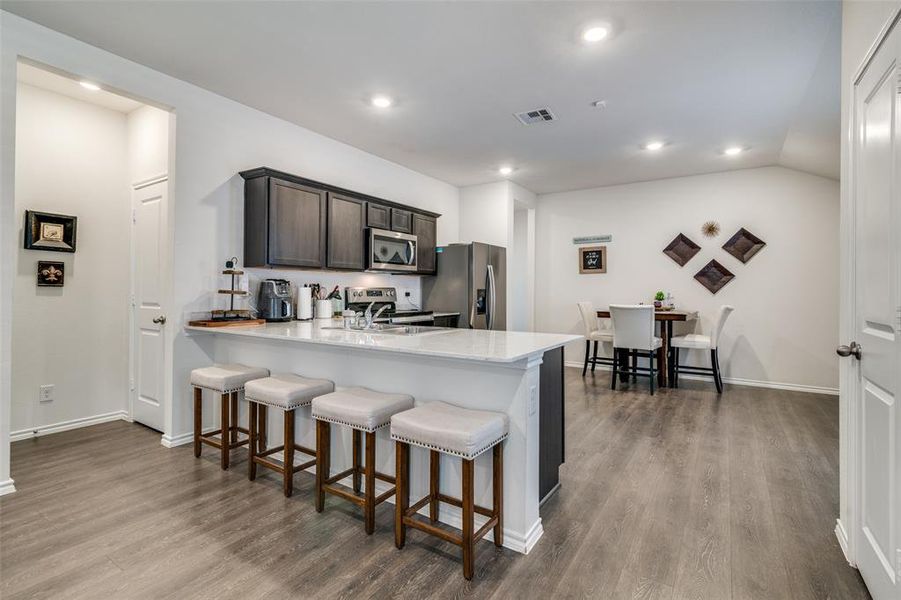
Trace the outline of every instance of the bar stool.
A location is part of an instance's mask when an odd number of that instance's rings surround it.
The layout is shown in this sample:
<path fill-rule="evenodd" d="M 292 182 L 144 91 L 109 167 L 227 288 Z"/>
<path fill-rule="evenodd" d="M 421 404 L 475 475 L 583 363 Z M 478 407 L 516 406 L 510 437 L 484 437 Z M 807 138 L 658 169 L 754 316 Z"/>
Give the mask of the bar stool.
<path fill-rule="evenodd" d="M 502 441 L 507 437 L 509 425 L 507 415 L 502 413 L 467 409 L 440 402 L 432 402 L 392 416 L 391 422 L 391 438 L 396 441 L 396 493 L 395 544 L 398 549 L 403 548 L 406 536 L 406 526 L 410 526 L 462 547 L 464 577 L 468 580 L 472 579 L 474 546 L 489 530 L 493 529 L 495 546 L 501 547 L 503 543 L 503 452 Z M 430 452 L 430 493 L 410 506 L 409 497 L 409 444 L 428 448 Z M 489 509 L 474 504 L 474 459 L 489 449 L 493 450 L 493 507 Z M 462 458 L 462 497 L 458 499 L 441 493 L 439 483 L 440 477 L 439 464 L 441 452 Z M 455 534 L 418 519 L 415 514 L 428 503 L 430 521 L 438 521 L 440 501 L 462 508 L 462 535 Z M 474 512 L 489 518 L 478 531 L 474 531 Z"/>
<path fill-rule="evenodd" d="M 260 465 L 282 474 L 284 495 L 289 498 L 293 493 L 293 474 L 316 464 L 316 450 L 295 444 L 295 409 L 310 405 L 315 397 L 331 393 L 334 389 L 334 383 L 328 380 L 307 378 L 292 374 L 276 374 L 269 377 L 254 380 L 247 383 L 245 389 L 245 398 L 248 402 L 249 412 L 249 435 L 251 440 L 257 442 L 249 445 L 248 477 L 252 482 L 256 477 L 256 465 Z M 284 441 L 282 445 L 266 450 L 265 445 L 265 435 L 260 430 L 260 416 L 266 414 L 267 405 L 282 409 L 284 417 Z M 296 450 L 314 457 L 313 459 L 294 467 L 294 454 Z M 267 458 L 279 451 L 283 451 L 283 462 L 279 464 Z M 266 417 L 262 416 L 262 427 L 265 428 Z"/>
<path fill-rule="evenodd" d="M 363 508 L 366 534 L 372 534 L 374 530 L 375 507 L 394 494 L 394 488 L 375 496 L 375 480 L 379 479 L 391 484 L 395 484 L 395 477 L 375 471 L 375 431 L 389 424 L 393 414 L 413 408 L 412 395 L 382 393 L 361 387 L 353 387 L 340 390 L 314 399 L 312 405 L 312 417 L 317 420 L 317 450 L 318 462 L 316 472 L 316 511 L 323 512 L 325 493 L 329 493 L 352 502 Z M 330 477 L 330 436 L 332 423 L 349 427 L 353 430 L 353 449 L 352 467 Z M 353 492 L 348 491 L 333 484 L 349 475 L 353 476 Z M 360 463 L 361 437 L 365 432 L 365 461 L 362 469 Z M 361 475 L 365 475 L 365 490 L 361 497 Z"/>
<path fill-rule="evenodd" d="M 194 427 L 193 444 L 195 457 L 201 457 L 201 444 L 204 443 L 220 449 L 220 465 L 223 470 L 228 469 L 230 450 L 248 443 L 248 439 L 238 441 L 238 432 L 250 435 L 247 429 L 238 426 L 238 393 L 243 391 L 246 383 L 251 380 L 268 376 L 268 369 L 248 366 L 240 364 L 222 364 L 192 370 L 190 381 L 194 389 Z M 202 430 L 202 392 L 204 388 L 221 394 L 220 429 L 204 434 Z M 220 438 L 214 439 L 217 434 Z"/>

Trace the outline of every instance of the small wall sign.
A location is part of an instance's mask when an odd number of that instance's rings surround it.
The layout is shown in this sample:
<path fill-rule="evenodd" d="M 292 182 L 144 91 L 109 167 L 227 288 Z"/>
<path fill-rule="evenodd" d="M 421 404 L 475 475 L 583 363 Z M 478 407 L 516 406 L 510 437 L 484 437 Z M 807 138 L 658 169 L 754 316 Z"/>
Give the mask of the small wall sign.
<path fill-rule="evenodd" d="M 63 262 L 53 261 L 38 261 L 37 285 L 43 287 L 63 287 L 64 283 L 64 272 L 65 266 Z"/>
<path fill-rule="evenodd" d="M 602 234 L 604 235 L 582 236 L 573 238 L 573 244 L 576 245 L 593 244 L 604 243 L 608 243 L 612 241 L 612 235 L 608 234 Z"/>
<path fill-rule="evenodd" d="M 606 273 L 607 269 L 607 257 L 606 246 L 595 246 L 591 247 L 585 247 L 579 248 L 579 270 L 580 274 L 599 274 Z"/>
<path fill-rule="evenodd" d="M 24 240 L 24 248 L 28 249 L 64 252 L 75 252 L 76 242 L 77 217 L 57 214 L 26 210 L 25 215 Z"/>

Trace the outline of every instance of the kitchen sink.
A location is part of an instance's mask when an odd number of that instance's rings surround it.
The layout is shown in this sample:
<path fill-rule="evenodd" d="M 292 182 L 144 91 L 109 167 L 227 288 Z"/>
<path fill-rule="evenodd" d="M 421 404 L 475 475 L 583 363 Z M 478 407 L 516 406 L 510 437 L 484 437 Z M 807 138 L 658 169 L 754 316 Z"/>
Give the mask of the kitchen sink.
<path fill-rule="evenodd" d="M 445 333 L 453 330 L 453 328 L 447 328 L 397 324 L 392 324 L 376 323 L 369 328 L 351 327 L 351 328 L 327 326 L 320 328 L 324 330 L 331 330 L 352 331 L 362 333 L 404 336 Z"/>

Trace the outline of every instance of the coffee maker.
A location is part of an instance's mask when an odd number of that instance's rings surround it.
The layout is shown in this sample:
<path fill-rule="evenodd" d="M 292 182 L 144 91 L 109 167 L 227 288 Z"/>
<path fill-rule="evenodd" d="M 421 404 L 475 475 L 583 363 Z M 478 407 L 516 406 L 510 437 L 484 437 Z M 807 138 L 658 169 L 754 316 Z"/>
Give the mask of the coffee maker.
<path fill-rule="evenodd" d="M 291 291 L 291 285 L 287 280 L 279 279 L 266 279 L 261 282 L 260 286 L 258 303 L 259 317 L 272 322 L 292 320 L 294 316 L 293 297 Z"/>

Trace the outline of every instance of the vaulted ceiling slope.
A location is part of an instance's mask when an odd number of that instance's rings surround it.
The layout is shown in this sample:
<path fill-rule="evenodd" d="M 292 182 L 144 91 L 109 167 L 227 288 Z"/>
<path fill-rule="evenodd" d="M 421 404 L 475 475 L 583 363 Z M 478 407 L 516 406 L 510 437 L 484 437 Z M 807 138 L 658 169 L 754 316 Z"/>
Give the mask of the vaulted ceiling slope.
<path fill-rule="evenodd" d="M 828 1 L 722 2 L 289 2 L 3 1 L 2 8 L 127 58 L 458 186 L 494 181 L 501 163 L 516 167 L 510 178 L 532 191 L 542 193 L 766 165 L 780 164 L 831 177 L 838 177 L 840 3 Z M 578 35 L 587 22 L 610 22 L 614 33 L 601 43 L 586 46 Z M 519 124 L 512 113 L 547 106 L 559 120 L 530 126 Z M 379 111 L 368 102 L 376 92 L 392 96 L 396 105 Z M 663 150 L 651 154 L 640 147 L 653 138 L 667 142 Z M 721 150 L 735 144 L 747 149 L 738 157 L 724 157 Z M 606 100 L 606 109 L 591 106 L 595 100 Z"/>

